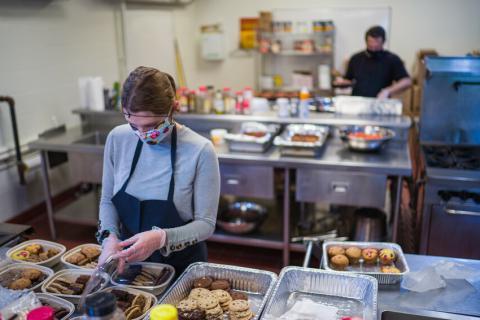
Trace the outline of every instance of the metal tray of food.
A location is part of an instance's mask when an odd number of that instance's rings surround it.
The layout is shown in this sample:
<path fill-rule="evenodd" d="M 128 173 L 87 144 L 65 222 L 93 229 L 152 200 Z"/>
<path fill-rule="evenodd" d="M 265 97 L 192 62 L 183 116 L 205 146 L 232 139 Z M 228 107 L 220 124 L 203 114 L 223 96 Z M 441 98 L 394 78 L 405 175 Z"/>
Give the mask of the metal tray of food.
<path fill-rule="evenodd" d="M 141 262 L 127 265 L 123 276 L 120 278 L 116 270 L 111 277 L 111 283 L 117 286 L 123 286 L 142 290 L 151 293 L 156 296 L 162 294 L 171 282 L 175 274 L 175 269 L 171 266 L 166 264 L 147 262 Z M 146 276 L 155 278 L 150 286 L 145 280 L 136 281 L 138 275 L 145 278 L 141 273 L 146 272 Z"/>
<path fill-rule="evenodd" d="M 41 288 L 43 293 L 51 294 L 60 297 L 73 303 L 74 304 L 78 304 L 81 298 L 81 294 L 69 294 L 62 293 L 52 292 L 53 290 L 49 287 L 55 282 L 59 280 L 65 281 L 69 283 L 75 283 L 77 278 L 80 276 L 86 275 L 91 276 L 95 270 L 79 269 L 67 269 L 59 271 L 46 281 L 43 284 Z M 109 276 L 105 273 L 101 273 L 102 280 L 99 286 L 91 294 L 99 291 L 103 289 L 108 285 L 109 281 Z M 55 292 L 58 291 L 56 287 Z M 82 288 L 85 289 L 85 286 Z"/>
<path fill-rule="evenodd" d="M 351 149 L 357 151 L 377 151 L 381 149 L 389 141 L 395 137 L 395 133 L 391 130 L 386 128 L 375 126 L 350 126 L 346 127 L 339 128 L 340 139 Z"/>
<path fill-rule="evenodd" d="M 286 319 L 290 320 L 301 319 L 318 319 L 307 314 L 320 314 L 325 307 L 333 315 L 329 317 L 325 314 L 323 319 L 339 319 L 343 317 L 359 317 L 365 320 L 372 320 L 377 318 L 377 302 L 378 284 L 376 279 L 370 276 L 351 274 L 341 274 L 312 268 L 292 267 L 284 267 L 281 272 L 279 279 L 264 311 L 262 319 Z"/>
<path fill-rule="evenodd" d="M 127 320 L 139 320 L 144 318 L 146 314 L 150 311 L 153 306 L 157 304 L 157 300 L 156 296 L 150 293 L 143 291 L 131 288 L 115 286 L 103 289 L 102 291 L 107 292 L 111 292 L 116 296 L 117 300 L 117 304 L 124 313 Z M 137 312 L 138 316 L 127 314 L 132 307 L 136 305 L 142 310 Z M 135 300 L 137 296 L 142 296 L 146 299 L 142 299 L 143 305 L 134 304 Z M 131 295 L 130 297 L 126 297 L 126 295 Z M 122 301 L 121 296 L 125 299 Z M 123 306 L 120 305 L 123 304 Z"/>
<path fill-rule="evenodd" d="M 245 293 L 248 297 L 250 308 L 254 315 L 253 320 L 258 320 L 272 292 L 277 280 L 277 275 L 272 272 L 249 268 L 209 263 L 198 262 L 189 266 L 185 271 L 169 289 L 161 299 L 159 303 L 167 303 L 176 305 L 180 301 L 188 296 L 193 286 L 194 279 L 207 276 L 216 279 L 226 279 L 230 281 L 231 289 Z"/>
<path fill-rule="evenodd" d="M 31 240 L 19 244 L 13 247 L 7 251 L 6 255 L 9 260 L 13 262 L 31 263 L 32 264 L 39 265 L 47 267 L 52 267 L 60 262 L 61 256 L 66 252 L 66 247 L 58 243 L 53 242 L 39 239 Z M 54 250 L 55 254 L 50 256 L 49 253 L 50 250 Z M 44 254 L 48 255 L 42 258 L 43 253 Z"/>
<path fill-rule="evenodd" d="M 316 152 L 323 147 L 331 129 L 327 126 L 322 126 L 310 124 L 289 124 L 282 133 L 282 134 L 276 137 L 273 142 L 275 146 L 281 147 L 281 154 L 291 156 L 315 156 Z"/>
<path fill-rule="evenodd" d="M 364 274 L 372 276 L 376 278 L 380 284 L 394 284 L 400 282 L 405 274 L 409 272 L 409 267 L 403 252 L 401 248 L 398 244 L 385 242 L 366 242 L 344 241 L 328 241 L 323 243 L 322 248 L 322 260 L 321 264 L 323 269 L 336 272 Z M 329 248 L 336 246 L 346 249 L 353 247 L 361 248 L 361 250 L 375 248 L 378 252 L 382 249 L 388 249 L 393 250 L 395 257 L 391 263 L 381 263 L 377 252 L 377 259 L 371 263 L 367 263 L 363 257 L 359 258 L 358 262 L 351 265 L 349 258 L 349 265 L 342 270 L 336 270 L 331 264 L 328 252 Z M 392 269 L 391 267 L 398 269 L 398 270 Z"/>
<path fill-rule="evenodd" d="M 55 310 L 54 319 L 59 320 L 64 320 L 69 318 L 73 314 L 75 310 L 75 306 L 70 302 L 66 300 L 56 296 L 49 294 L 41 293 L 35 294 L 42 304 L 43 305 L 47 305 L 51 307 Z M 60 314 L 58 313 L 63 312 Z"/>
<path fill-rule="evenodd" d="M 23 290 L 25 289 L 33 291 L 39 291 L 40 287 L 50 278 L 54 275 L 54 271 L 47 267 L 42 266 L 28 263 L 16 263 L 7 266 L 1 269 L 0 274 L 0 286 L 2 286 L 14 290 Z M 35 281 L 35 279 L 38 275 L 38 277 Z M 16 287 L 12 287 L 13 284 Z M 41 273 L 40 275 L 38 271 Z M 15 284 L 12 282 L 16 282 Z"/>
<path fill-rule="evenodd" d="M 268 124 L 270 125 L 254 122 L 246 122 L 241 124 L 241 129 L 239 133 L 229 133 L 224 136 L 229 146 L 229 150 L 241 152 L 255 152 L 264 153 L 272 144 L 273 138 L 278 132 L 281 126 L 274 124 Z"/>
<path fill-rule="evenodd" d="M 63 265 L 67 268 L 72 269 L 95 269 L 98 263 L 98 259 L 100 255 L 101 251 L 101 246 L 97 244 L 82 244 L 68 251 L 61 257 L 61 261 Z M 75 258 L 79 257 L 79 259 Z"/>

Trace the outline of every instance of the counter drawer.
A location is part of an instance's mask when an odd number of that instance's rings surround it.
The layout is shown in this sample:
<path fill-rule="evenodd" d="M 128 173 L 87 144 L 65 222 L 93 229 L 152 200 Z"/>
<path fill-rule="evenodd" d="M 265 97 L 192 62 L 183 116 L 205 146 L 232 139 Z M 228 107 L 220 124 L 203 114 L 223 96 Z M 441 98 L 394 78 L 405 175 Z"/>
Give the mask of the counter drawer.
<path fill-rule="evenodd" d="M 296 197 L 297 201 L 306 202 L 323 202 L 335 204 L 384 208 L 387 181 L 387 177 L 383 175 L 338 171 L 315 170 L 309 169 L 298 169 L 296 172 Z"/>
<path fill-rule="evenodd" d="M 247 197 L 263 198 L 272 199 L 274 196 L 274 175 L 273 168 L 269 167 L 250 165 L 240 165 L 220 164 L 221 184 L 221 193 Z"/>

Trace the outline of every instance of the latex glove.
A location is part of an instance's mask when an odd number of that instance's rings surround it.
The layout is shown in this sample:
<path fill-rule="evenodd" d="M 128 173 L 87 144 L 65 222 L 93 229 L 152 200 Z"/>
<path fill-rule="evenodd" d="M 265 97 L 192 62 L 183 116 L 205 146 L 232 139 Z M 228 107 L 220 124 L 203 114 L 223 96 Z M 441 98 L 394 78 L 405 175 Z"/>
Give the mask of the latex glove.
<path fill-rule="evenodd" d="M 385 88 L 383 89 L 378 93 L 377 98 L 382 99 L 388 99 L 390 96 L 390 90 L 389 90 Z"/>
<path fill-rule="evenodd" d="M 98 267 L 102 266 L 105 262 L 110 256 L 114 256 L 119 253 L 120 253 L 122 248 L 120 244 L 120 240 L 117 238 L 115 234 L 111 234 L 103 241 L 102 246 L 102 251 L 100 256 L 98 260 Z M 118 259 L 118 263 L 117 267 L 120 273 L 124 271 L 125 260 L 123 259 Z"/>
<path fill-rule="evenodd" d="M 134 262 L 143 261 L 150 257 L 155 251 L 160 249 L 165 246 L 166 240 L 166 232 L 161 229 L 147 231 L 139 233 L 128 239 L 119 243 L 119 245 L 123 248 L 130 246 L 127 250 L 126 248 L 114 256 L 123 259 L 127 262 Z"/>

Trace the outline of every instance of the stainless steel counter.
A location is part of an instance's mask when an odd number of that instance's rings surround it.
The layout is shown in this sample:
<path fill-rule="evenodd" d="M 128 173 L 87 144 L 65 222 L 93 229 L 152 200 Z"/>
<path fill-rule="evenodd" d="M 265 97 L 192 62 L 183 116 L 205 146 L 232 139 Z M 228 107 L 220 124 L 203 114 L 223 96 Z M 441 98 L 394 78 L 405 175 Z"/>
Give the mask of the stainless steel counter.
<path fill-rule="evenodd" d="M 353 152 L 347 149 L 338 138 L 334 136 L 328 139 L 322 152 L 315 158 L 287 157 L 281 156 L 278 148 L 272 146 L 267 152 L 262 154 L 234 152 L 229 151 L 227 145 L 216 147 L 220 163 L 230 163 L 234 164 L 251 163 L 268 166 L 287 168 L 317 168 L 337 170 L 375 173 L 396 176 L 407 176 L 411 174 L 411 162 L 408 144 L 403 141 L 392 141 L 385 149 L 378 153 L 363 153 Z M 40 139 L 31 143 L 30 147 L 34 149 L 50 151 L 77 152 L 103 154 L 103 144 L 89 144 L 77 142 L 86 136 L 95 134 L 95 132 L 88 132 L 79 127 L 75 127 L 53 137 Z"/>
<path fill-rule="evenodd" d="M 400 288 L 400 284 L 392 286 L 379 286 L 378 302 L 379 314 L 383 311 L 388 310 L 405 312 L 448 319 L 472 319 L 472 316 L 480 317 L 480 291 L 477 290 L 465 280 L 446 280 L 447 287 L 422 293 L 411 292 Z M 406 254 L 407 261 L 412 272 L 420 270 L 427 266 L 432 265 L 442 260 L 445 260 L 459 263 L 475 269 L 480 269 L 480 260 L 457 259 L 453 258 L 430 256 Z M 451 313 L 447 315 L 441 313 Z"/>

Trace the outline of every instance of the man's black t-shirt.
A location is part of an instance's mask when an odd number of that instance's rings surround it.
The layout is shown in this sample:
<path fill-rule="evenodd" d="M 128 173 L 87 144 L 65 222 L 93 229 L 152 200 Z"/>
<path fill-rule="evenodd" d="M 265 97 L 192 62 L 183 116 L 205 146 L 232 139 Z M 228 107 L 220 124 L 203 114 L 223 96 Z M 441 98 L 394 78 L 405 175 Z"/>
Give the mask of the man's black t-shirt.
<path fill-rule="evenodd" d="M 388 51 L 377 52 L 373 55 L 365 50 L 352 56 L 349 62 L 347 72 L 345 78 L 354 81 L 352 95 L 355 96 L 376 97 L 379 92 L 384 88 L 390 86 L 393 82 L 409 76 L 400 58 L 396 55 Z"/>

